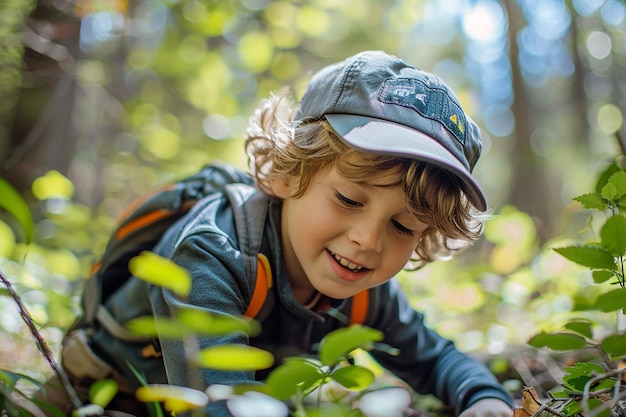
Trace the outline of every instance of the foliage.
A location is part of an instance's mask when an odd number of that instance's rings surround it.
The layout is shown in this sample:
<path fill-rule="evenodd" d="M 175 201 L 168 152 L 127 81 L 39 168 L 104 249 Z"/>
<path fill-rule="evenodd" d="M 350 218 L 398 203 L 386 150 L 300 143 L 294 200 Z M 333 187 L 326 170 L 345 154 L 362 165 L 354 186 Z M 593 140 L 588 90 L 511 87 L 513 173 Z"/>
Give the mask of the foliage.
<path fill-rule="evenodd" d="M 264 402 L 267 407 L 281 409 L 272 398 L 279 400 L 290 400 L 295 406 L 294 415 L 302 417 L 309 415 L 303 399 L 316 390 L 321 394 L 315 408 L 320 407 L 322 388 L 333 381 L 347 390 L 364 393 L 375 382 L 375 374 L 366 367 L 352 363 L 352 352 L 358 349 L 362 350 L 383 349 L 390 353 L 395 351 L 390 347 L 377 344 L 384 337 L 379 330 L 354 325 L 348 328 L 339 329 L 322 338 L 319 347 L 319 358 L 297 357 L 287 358 L 284 363 L 271 371 L 264 385 L 254 388 L 251 393 L 248 387 L 234 387 L 228 396 L 230 410 L 238 417 L 244 417 L 246 409 L 258 410 L 249 404 L 243 408 L 239 403 L 249 401 Z M 203 312 L 182 310 L 180 315 L 172 319 L 145 317 L 131 321 L 128 325 L 129 329 L 136 329 L 144 336 L 184 338 L 198 334 L 220 335 L 238 331 L 253 334 L 260 329 L 255 322 L 229 317 L 214 317 Z M 228 344 L 214 346 L 203 349 L 190 359 L 191 364 L 201 368 L 224 370 L 259 370 L 271 367 L 275 359 L 269 352 L 251 346 Z M 188 275 L 172 262 L 153 253 L 143 253 L 130 261 L 133 272 L 140 271 L 138 277 L 156 285 L 166 285 L 184 298 L 188 295 L 190 288 Z M 209 399 L 202 391 L 156 384 L 142 386 L 136 394 L 141 401 L 156 401 L 161 403 L 167 412 L 178 413 L 205 406 Z M 342 400 L 348 397 L 344 396 L 336 399 L 340 407 L 345 407 Z M 408 407 L 410 397 L 407 392 L 404 404 L 404 408 Z M 274 415 L 287 415 L 288 411 L 285 407 L 283 412 Z M 173 268 L 175 273 L 165 272 Z"/>
<path fill-rule="evenodd" d="M 529 344 L 537 348 L 545 347 L 558 351 L 574 351 L 588 348 L 596 352 L 591 361 L 579 361 L 565 367 L 560 389 L 551 392 L 549 400 L 540 406 L 525 409 L 528 415 L 538 416 L 547 413 L 560 416 L 623 416 L 626 409 L 626 392 L 623 357 L 626 353 L 626 330 L 624 316 L 626 305 L 626 284 L 623 265 L 626 261 L 626 172 L 613 163 L 599 177 L 595 191 L 575 198 L 586 209 L 591 211 L 589 227 L 596 232 L 594 238 L 587 242 L 554 249 L 561 255 L 569 260 L 590 270 L 595 284 L 602 288 L 602 292 L 591 304 L 578 307 L 579 313 L 586 313 L 585 317 L 574 318 L 563 325 L 562 330 L 551 332 L 541 332 L 530 339 Z M 615 313 L 615 330 L 611 332 L 599 328 L 593 318 L 593 313 Z"/>
<path fill-rule="evenodd" d="M 26 242 L 32 242 L 34 225 L 30 211 L 26 203 L 23 199 L 11 185 L 7 183 L 4 179 L 0 178 L 0 194 L 3 197 L 0 203 L 0 209 L 3 209 L 10 213 L 18 222 L 25 234 L 25 238 Z"/>

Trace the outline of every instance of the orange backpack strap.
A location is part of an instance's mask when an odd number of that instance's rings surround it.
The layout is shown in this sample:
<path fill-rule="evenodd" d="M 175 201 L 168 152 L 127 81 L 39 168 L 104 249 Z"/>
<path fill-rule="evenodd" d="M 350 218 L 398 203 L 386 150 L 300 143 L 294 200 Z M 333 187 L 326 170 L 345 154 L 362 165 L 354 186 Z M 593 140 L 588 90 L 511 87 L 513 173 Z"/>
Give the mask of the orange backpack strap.
<path fill-rule="evenodd" d="M 370 298 L 369 290 L 367 289 L 360 292 L 353 296 L 350 319 L 350 325 L 359 324 L 364 324 L 369 310 Z"/>
<path fill-rule="evenodd" d="M 258 260 L 257 265 L 257 273 L 254 291 L 247 309 L 243 315 L 250 318 L 257 318 L 262 309 L 266 303 L 267 295 L 273 284 L 272 272 L 268 258 L 260 252 L 257 257 Z"/>
<path fill-rule="evenodd" d="M 273 305 L 272 295 L 270 291 L 273 285 L 273 278 L 270 263 L 267 257 L 260 252 L 257 257 L 257 273 L 255 285 L 249 306 L 243 315 L 247 317 L 262 321 L 269 313 Z M 370 306 L 370 291 L 367 289 L 358 293 L 353 297 L 350 318 L 350 325 L 359 324 L 365 324 Z"/>

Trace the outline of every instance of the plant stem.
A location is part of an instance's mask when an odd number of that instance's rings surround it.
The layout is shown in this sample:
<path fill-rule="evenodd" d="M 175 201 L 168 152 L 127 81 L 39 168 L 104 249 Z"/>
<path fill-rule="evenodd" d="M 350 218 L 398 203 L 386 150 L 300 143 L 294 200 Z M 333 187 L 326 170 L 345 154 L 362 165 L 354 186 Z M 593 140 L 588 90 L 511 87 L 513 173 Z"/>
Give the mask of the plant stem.
<path fill-rule="evenodd" d="M 626 310 L 622 309 L 616 311 L 616 331 L 619 332 L 626 330 Z M 626 288 L 626 277 L 624 274 L 624 260 L 625 262 L 624 256 L 619 256 L 619 266 L 621 273 L 616 275 L 618 279 L 619 284 L 621 288 Z"/>
<path fill-rule="evenodd" d="M 54 359 L 52 352 L 43 338 L 37 329 L 31 317 L 18 294 L 14 290 L 11 283 L 0 268 L 0 280 L 7 288 L 9 294 L 16 304 L 20 315 L 35 339 L 38 348 L 49 364 L 61 383 L 63 388 L 66 392 L 75 409 L 79 409 L 83 405 L 76 392 L 71 384 L 67 375 L 62 368 L 59 367 Z"/>
<path fill-rule="evenodd" d="M 616 278 L 619 280 L 619 284 L 622 288 L 626 287 L 626 277 L 624 277 L 624 256 L 622 256 L 620 255 L 619 259 L 619 263 L 621 271 L 622 273 Z"/>

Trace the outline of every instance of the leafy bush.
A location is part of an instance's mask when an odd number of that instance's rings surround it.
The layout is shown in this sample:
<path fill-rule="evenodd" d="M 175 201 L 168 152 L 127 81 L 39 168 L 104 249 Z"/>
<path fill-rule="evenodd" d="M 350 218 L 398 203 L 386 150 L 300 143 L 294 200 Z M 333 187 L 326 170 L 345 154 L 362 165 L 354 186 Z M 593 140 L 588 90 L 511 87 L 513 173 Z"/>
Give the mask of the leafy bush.
<path fill-rule="evenodd" d="M 550 398 L 542 402 L 528 389 L 522 409 L 516 411 L 519 416 L 610 416 L 626 416 L 626 381 L 624 357 L 626 353 L 626 324 L 624 312 L 626 305 L 626 286 L 624 266 L 626 259 L 626 172 L 614 163 L 599 175 L 595 191 L 575 198 L 585 209 L 590 210 L 589 229 L 592 233 L 590 240 L 584 243 L 554 249 L 561 255 L 573 262 L 590 270 L 594 283 L 603 290 L 591 304 L 576 306 L 582 316 L 566 322 L 561 330 L 554 332 L 541 332 L 530 339 L 529 344 L 537 348 L 546 347 L 555 351 L 571 351 L 592 350 L 591 361 L 578 361 L 564 367 L 564 374 L 560 387 L 549 393 Z M 607 314 L 615 314 L 615 326 L 612 331 L 598 325 L 598 319 Z"/>

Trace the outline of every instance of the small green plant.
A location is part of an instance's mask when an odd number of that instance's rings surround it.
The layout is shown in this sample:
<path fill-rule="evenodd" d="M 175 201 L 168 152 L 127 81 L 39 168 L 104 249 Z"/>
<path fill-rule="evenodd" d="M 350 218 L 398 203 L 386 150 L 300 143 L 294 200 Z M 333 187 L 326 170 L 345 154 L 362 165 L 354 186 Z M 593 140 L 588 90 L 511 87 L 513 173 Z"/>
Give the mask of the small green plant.
<path fill-rule="evenodd" d="M 385 396 L 393 395 L 397 398 L 393 407 L 388 406 L 386 413 L 377 412 L 379 416 L 396 417 L 407 408 L 411 399 L 408 391 L 398 387 L 379 387 L 375 390 L 371 389 L 376 379 L 375 373 L 366 366 L 355 364 L 354 351 L 380 350 L 395 355 L 398 350 L 379 342 L 384 338 L 381 331 L 364 326 L 355 325 L 336 330 L 327 335 L 320 341 L 317 357 L 290 357 L 271 372 L 264 384 L 253 387 L 209 387 L 207 392 L 210 396 L 227 399 L 230 412 L 237 417 L 247 417 L 251 409 L 258 414 L 258 404 L 271 409 L 273 417 L 286 416 L 290 413 L 295 417 L 317 416 L 323 408 L 324 415 L 350 416 L 355 417 L 367 415 L 369 405 L 378 402 L 367 398 L 382 390 Z M 162 337 L 193 340 L 196 335 L 210 335 L 217 336 L 239 331 L 253 336 L 260 331 L 260 325 L 255 320 L 213 316 L 198 310 L 181 310 L 176 318 L 139 317 L 126 324 L 128 329 L 141 336 Z M 267 351 L 250 346 L 229 344 L 210 347 L 200 350 L 190 360 L 190 367 L 194 373 L 200 368 L 227 370 L 262 370 L 274 365 L 274 356 Z M 186 271 L 168 260 L 150 252 L 145 252 L 131 260 L 130 267 L 134 275 L 155 285 L 166 287 L 185 298 L 190 290 L 190 279 Z M 187 388 L 146 384 L 138 390 L 137 396 L 141 401 L 162 403 L 166 412 L 178 413 L 202 407 L 210 400 L 202 391 Z M 281 401 L 288 401 L 294 406 L 291 412 Z M 306 401 L 314 393 L 318 394 L 315 401 Z M 337 385 L 339 389 L 333 389 L 330 385 Z M 184 346 L 194 346 L 185 342 Z"/>
<path fill-rule="evenodd" d="M 565 367 L 560 388 L 549 393 L 550 398 L 542 402 L 532 395 L 524 404 L 522 411 L 516 409 L 516 416 L 562 416 L 609 417 L 626 416 L 626 378 L 623 359 L 626 354 L 626 335 L 624 323 L 624 310 L 626 306 L 626 281 L 624 267 L 626 260 L 626 172 L 614 163 L 607 168 L 598 178 L 595 191 L 575 198 L 585 209 L 590 210 L 589 225 L 594 237 L 586 243 L 554 249 L 562 256 L 590 270 L 595 285 L 601 286 L 602 292 L 591 305 L 577 308 L 585 312 L 585 317 L 573 319 L 565 324 L 562 330 L 555 332 L 541 332 L 530 339 L 529 345 L 539 348 L 545 347 L 558 351 L 579 351 L 586 348 L 593 352 L 591 361 L 580 361 Z M 593 318 L 607 314 L 615 314 L 615 327 L 611 329 L 602 328 Z"/>

